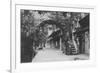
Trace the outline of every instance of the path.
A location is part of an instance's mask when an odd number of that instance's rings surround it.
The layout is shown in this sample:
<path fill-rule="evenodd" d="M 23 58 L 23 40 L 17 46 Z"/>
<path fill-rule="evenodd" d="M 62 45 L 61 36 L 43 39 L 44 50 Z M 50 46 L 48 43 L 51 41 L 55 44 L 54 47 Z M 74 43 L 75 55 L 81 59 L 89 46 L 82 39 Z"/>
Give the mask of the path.
<path fill-rule="evenodd" d="M 83 55 L 79 55 L 75 56 L 76 55 L 72 56 L 68 56 L 62 53 L 59 49 L 47 48 L 46 49 L 38 51 L 38 52 L 34 58 L 33 57 L 33 62 L 42 62 L 47 61 L 45 62 L 50 61 L 61 61 L 74 60 L 74 59 L 79 57 L 80 59 L 80 57 L 83 58 L 87 58 Z"/>

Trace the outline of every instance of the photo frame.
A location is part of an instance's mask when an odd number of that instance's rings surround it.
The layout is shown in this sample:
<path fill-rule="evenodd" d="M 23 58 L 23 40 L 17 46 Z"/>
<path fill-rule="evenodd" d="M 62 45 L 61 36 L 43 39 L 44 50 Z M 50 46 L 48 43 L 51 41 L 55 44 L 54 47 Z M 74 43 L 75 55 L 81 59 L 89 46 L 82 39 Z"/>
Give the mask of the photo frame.
<path fill-rule="evenodd" d="M 62 4 L 64 5 L 60 4 L 41 4 L 41 3 L 39 4 L 37 3 L 24 1 L 23 3 L 20 1 L 19 1 L 13 0 L 15 1 L 11 1 L 11 13 L 10 11 L 11 15 L 11 71 L 12 73 L 17 72 L 15 73 L 21 72 L 25 72 L 34 71 L 50 69 L 62 69 L 71 68 L 88 67 L 95 66 L 96 61 L 95 60 L 95 52 L 96 54 L 95 49 L 96 51 L 95 46 L 95 29 L 94 31 L 95 27 L 94 25 L 95 23 L 95 7 L 89 6 L 84 6 L 70 5 Z M 79 58 L 73 58 L 76 60 L 69 61 L 64 60 L 60 61 L 59 61 L 57 57 L 57 61 L 51 61 L 51 59 L 48 63 L 47 61 L 42 62 L 38 62 L 34 63 L 35 62 L 29 63 L 31 62 L 25 63 L 21 63 L 21 45 L 22 47 L 21 38 L 21 19 L 22 21 L 21 15 L 21 11 L 25 10 L 32 11 L 34 12 L 35 11 L 39 12 L 37 11 L 43 12 L 47 11 L 47 13 L 54 12 L 58 13 L 61 12 L 61 13 L 64 12 L 75 13 L 75 12 L 80 14 L 81 13 L 88 13 L 89 15 L 89 31 L 90 46 L 89 59 L 87 60 L 77 60 Z M 83 21 L 84 22 L 87 20 Z"/>

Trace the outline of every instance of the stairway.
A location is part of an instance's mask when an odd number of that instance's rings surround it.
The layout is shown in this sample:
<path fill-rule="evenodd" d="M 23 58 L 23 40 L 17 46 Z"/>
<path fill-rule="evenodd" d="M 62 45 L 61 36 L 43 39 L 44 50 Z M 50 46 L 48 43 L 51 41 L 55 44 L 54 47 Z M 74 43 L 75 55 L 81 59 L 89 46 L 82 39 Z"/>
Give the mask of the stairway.
<path fill-rule="evenodd" d="M 74 55 L 78 53 L 76 49 L 73 47 L 71 47 L 71 54 Z"/>

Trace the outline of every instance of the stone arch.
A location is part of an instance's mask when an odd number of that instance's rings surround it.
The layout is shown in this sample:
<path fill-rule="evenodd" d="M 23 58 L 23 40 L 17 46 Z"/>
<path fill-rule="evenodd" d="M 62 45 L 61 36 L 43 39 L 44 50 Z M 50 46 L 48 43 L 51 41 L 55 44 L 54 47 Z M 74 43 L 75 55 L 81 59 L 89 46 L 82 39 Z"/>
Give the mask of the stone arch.
<path fill-rule="evenodd" d="M 46 39 L 49 39 L 49 42 L 53 42 L 53 45 L 54 43 L 57 48 L 57 43 L 59 45 L 61 45 L 60 41 L 61 42 L 60 38 L 61 40 L 61 35 L 60 37 L 62 29 L 62 25 L 58 22 L 54 20 L 49 19 L 51 20 L 46 20 L 42 21 L 39 25 L 40 29 L 42 26 L 44 29 L 45 25 L 49 26 L 47 25 L 55 25 L 57 29 L 58 28 L 59 29 L 55 31 Z M 60 50 L 62 48 L 59 46 L 58 46 Z M 49 37 L 54 37 L 52 39 Z M 57 34 L 59 35 L 56 35 Z"/>
<path fill-rule="evenodd" d="M 48 19 L 50 20 L 45 20 L 40 23 L 39 26 L 40 27 L 42 27 L 46 25 L 46 24 L 55 25 L 59 28 L 62 29 L 62 28 L 61 24 L 54 20 Z"/>

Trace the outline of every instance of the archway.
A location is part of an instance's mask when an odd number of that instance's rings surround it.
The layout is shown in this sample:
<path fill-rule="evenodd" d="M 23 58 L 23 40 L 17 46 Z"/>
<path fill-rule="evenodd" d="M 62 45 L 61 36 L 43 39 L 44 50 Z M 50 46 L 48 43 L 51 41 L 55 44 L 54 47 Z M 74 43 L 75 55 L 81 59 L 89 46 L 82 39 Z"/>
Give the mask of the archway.
<path fill-rule="evenodd" d="M 45 43 L 47 47 L 49 45 L 49 47 L 53 48 L 51 47 L 53 47 L 61 49 L 61 38 L 62 32 L 62 28 L 61 24 L 54 20 L 49 19 L 51 20 L 46 20 L 42 21 L 39 25 L 40 31 L 44 32 L 45 33 L 47 38 L 46 37 L 46 42 Z M 50 32 L 51 30 L 51 34 Z M 50 34 L 49 35 L 49 33 L 50 33 Z M 47 45 L 47 44 L 48 44 L 48 45 Z"/>
<path fill-rule="evenodd" d="M 60 28 L 61 28 L 60 25 L 61 27 L 60 23 L 57 22 L 57 21 L 49 19 L 50 20 L 45 20 L 43 21 L 38 25 L 43 26 L 46 24 L 53 24 L 59 27 Z"/>

